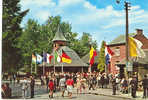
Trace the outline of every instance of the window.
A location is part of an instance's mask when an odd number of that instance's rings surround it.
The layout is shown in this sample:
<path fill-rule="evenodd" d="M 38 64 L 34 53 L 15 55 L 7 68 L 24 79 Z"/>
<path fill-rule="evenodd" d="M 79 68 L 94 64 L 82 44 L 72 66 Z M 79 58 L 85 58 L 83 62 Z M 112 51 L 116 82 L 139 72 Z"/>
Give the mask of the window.
<path fill-rule="evenodd" d="M 120 56 L 120 47 L 116 47 L 115 50 L 114 54 L 115 52 L 115 56 Z"/>

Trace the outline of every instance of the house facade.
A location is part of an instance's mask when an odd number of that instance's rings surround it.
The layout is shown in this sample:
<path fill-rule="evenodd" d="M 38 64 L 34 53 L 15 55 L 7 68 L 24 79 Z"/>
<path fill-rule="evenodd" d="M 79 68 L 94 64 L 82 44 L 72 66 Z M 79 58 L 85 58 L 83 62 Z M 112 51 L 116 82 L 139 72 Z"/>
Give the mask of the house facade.
<path fill-rule="evenodd" d="M 124 77 L 125 76 L 126 64 L 126 50 L 125 41 L 125 37 L 126 36 L 122 35 L 120 36 L 115 39 L 109 44 L 108 45 L 115 54 L 114 55 L 111 59 L 110 64 L 110 73 L 117 74 L 115 73 L 119 73 L 120 77 Z M 144 74 L 148 74 L 148 39 L 144 36 L 143 31 L 144 30 L 138 29 L 136 31 L 136 35 L 132 36 L 133 37 L 142 42 L 143 44 L 142 48 L 146 55 L 145 58 L 137 58 L 139 57 L 133 58 L 129 57 L 129 60 L 132 61 L 132 74 L 136 73 L 139 74 L 139 77 L 142 78 Z"/>

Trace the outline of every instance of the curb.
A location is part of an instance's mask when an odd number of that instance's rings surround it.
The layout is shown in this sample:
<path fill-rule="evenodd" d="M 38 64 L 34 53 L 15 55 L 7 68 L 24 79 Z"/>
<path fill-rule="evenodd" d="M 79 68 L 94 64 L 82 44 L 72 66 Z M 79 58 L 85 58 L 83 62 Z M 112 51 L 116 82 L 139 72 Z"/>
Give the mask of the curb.
<path fill-rule="evenodd" d="M 102 94 L 96 93 L 90 93 L 96 95 L 107 96 L 112 97 L 125 99 L 132 100 L 132 98 L 127 97 L 123 97 L 111 95 Z"/>

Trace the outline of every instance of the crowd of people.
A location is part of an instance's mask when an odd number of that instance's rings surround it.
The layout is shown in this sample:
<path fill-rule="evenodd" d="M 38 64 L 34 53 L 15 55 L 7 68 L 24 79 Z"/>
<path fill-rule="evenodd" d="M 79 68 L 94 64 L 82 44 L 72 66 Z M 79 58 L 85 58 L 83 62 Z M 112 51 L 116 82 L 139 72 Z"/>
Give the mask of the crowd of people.
<path fill-rule="evenodd" d="M 50 72 L 43 76 L 42 76 L 39 78 L 42 86 L 46 85 L 47 92 L 49 93 L 49 98 L 53 98 L 54 97 L 54 93 L 58 91 L 58 92 L 61 91 L 61 97 L 64 97 L 65 95 L 65 91 L 69 92 L 68 93 L 68 97 L 71 98 L 72 98 L 73 88 L 76 88 L 77 92 L 77 94 L 81 94 L 90 93 L 94 90 L 98 88 L 112 88 L 113 92 L 113 93 L 111 94 L 116 95 L 116 92 L 120 92 L 124 94 L 129 93 L 131 92 L 131 96 L 134 98 L 136 97 L 136 93 L 138 86 L 138 80 L 136 75 L 132 75 L 134 76 L 127 79 L 123 77 L 124 78 L 119 78 L 121 77 L 117 74 L 113 75 L 114 74 L 109 74 L 96 72 L 88 73 L 90 72 L 85 73 L 87 72 L 79 73 L 81 72 L 73 73 L 68 72 L 62 73 L 56 73 Z M 30 87 L 30 97 L 33 98 L 34 96 L 34 89 L 35 83 L 37 79 L 36 78 L 34 78 L 31 74 L 29 82 L 25 76 L 21 83 L 22 89 L 22 97 L 25 98 L 26 98 L 27 92 L 28 87 Z M 148 97 L 148 76 L 146 75 L 145 75 L 143 80 L 141 80 L 144 92 L 143 97 L 146 98 Z M 2 92 L 2 95 L 5 99 L 5 94 L 7 94 L 8 95 L 8 93 L 4 93 L 9 90 L 5 88 L 6 87 L 10 87 L 3 84 L 2 86 L 2 90 L 5 92 Z M 9 88 L 10 93 L 9 94 L 8 98 L 9 97 L 11 96 L 11 89 Z M 27 85 L 29 84 L 30 86 Z"/>
<path fill-rule="evenodd" d="M 53 87 L 52 96 L 53 98 L 53 91 L 56 91 L 60 89 L 62 91 L 62 95 L 60 96 L 64 97 L 64 93 L 67 86 L 67 91 L 71 93 L 69 94 L 73 94 L 70 91 L 72 87 L 72 86 L 76 88 L 77 90 L 77 94 L 86 93 L 87 91 L 85 90 L 88 90 L 88 93 L 91 93 L 91 90 L 94 90 L 98 88 L 112 88 L 113 92 L 112 91 L 112 95 L 116 95 L 116 92 L 120 92 L 124 94 L 131 93 L 131 96 L 134 98 L 136 98 L 136 92 L 138 89 L 138 83 L 141 83 L 142 86 L 144 91 L 143 95 L 143 99 L 144 98 L 148 97 L 148 80 L 147 75 L 145 75 L 143 80 L 138 81 L 138 76 L 136 74 L 131 77 L 128 78 L 128 79 L 124 77 L 122 78 L 118 75 L 120 74 L 110 74 L 94 72 L 92 73 L 79 73 L 81 72 L 76 73 L 72 73 L 66 72 L 68 73 L 54 73 L 56 74 L 50 73 L 45 77 L 46 81 L 47 88 L 49 87 L 48 80 L 51 79 L 52 79 L 53 83 Z M 69 87 L 67 83 L 68 77 L 72 77 L 70 78 L 73 80 L 74 86 L 73 84 L 69 89 Z M 49 89 L 50 91 L 50 88 Z"/>

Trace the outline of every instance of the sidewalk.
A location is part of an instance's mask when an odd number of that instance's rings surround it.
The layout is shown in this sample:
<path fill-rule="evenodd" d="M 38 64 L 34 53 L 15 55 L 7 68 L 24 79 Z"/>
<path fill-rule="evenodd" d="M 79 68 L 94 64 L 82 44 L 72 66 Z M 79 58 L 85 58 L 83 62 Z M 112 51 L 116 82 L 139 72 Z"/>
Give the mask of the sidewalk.
<path fill-rule="evenodd" d="M 106 96 L 114 97 L 119 98 L 123 98 L 133 100 L 133 99 L 136 100 L 146 100 L 142 98 L 143 96 L 143 92 L 141 91 L 137 91 L 136 94 L 137 98 L 132 98 L 131 93 L 125 94 L 120 93 L 122 92 L 116 91 L 116 95 L 112 95 L 112 89 L 104 89 L 100 88 L 98 89 L 97 89 L 93 91 L 91 91 L 91 94 L 99 95 Z"/>

